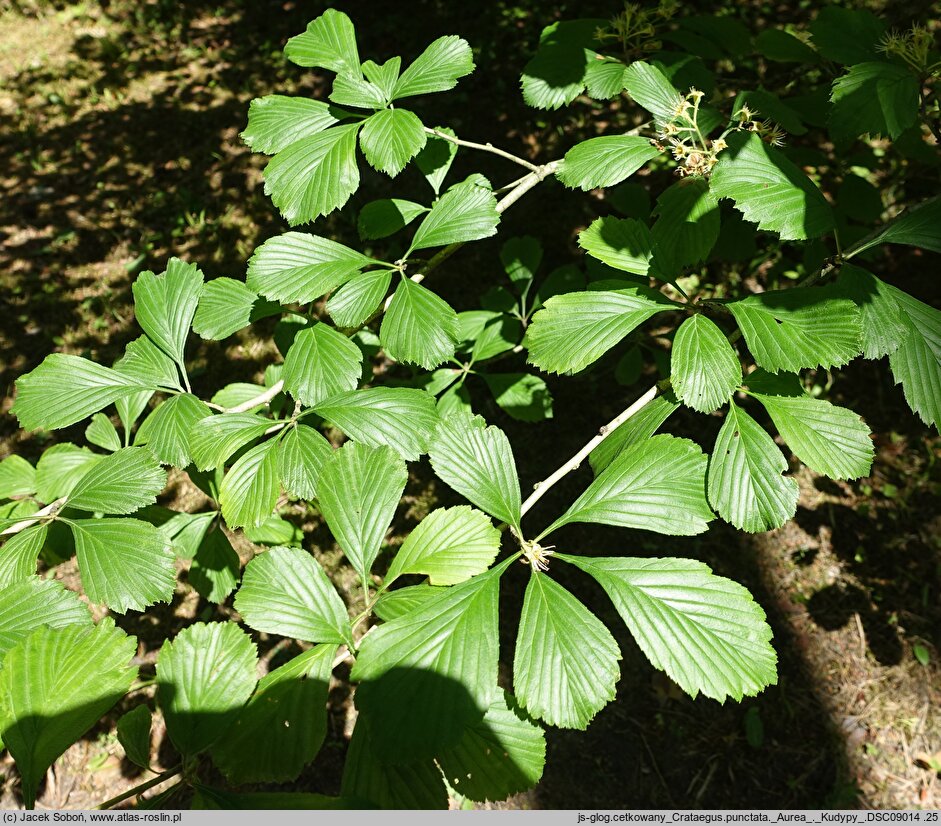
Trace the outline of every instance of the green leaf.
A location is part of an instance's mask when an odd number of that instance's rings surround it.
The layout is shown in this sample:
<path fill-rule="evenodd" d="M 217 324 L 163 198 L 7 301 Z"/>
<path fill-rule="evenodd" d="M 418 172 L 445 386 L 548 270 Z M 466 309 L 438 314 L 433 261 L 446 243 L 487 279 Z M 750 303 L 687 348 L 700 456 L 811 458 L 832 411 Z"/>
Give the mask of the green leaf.
<path fill-rule="evenodd" d="M 638 219 L 598 218 L 585 230 L 579 234 L 578 244 L 590 255 L 615 269 L 639 275 L 648 275 L 653 254 L 653 237 L 648 227 Z"/>
<path fill-rule="evenodd" d="M 909 332 L 899 348 L 889 356 L 889 364 L 896 383 L 902 384 L 906 400 L 911 408 L 927 424 L 933 424 L 941 430 L 941 312 L 895 288 L 887 285 L 890 294 L 903 313 L 903 320 Z"/>
<path fill-rule="evenodd" d="M 378 554 L 408 479 L 405 463 L 388 447 L 372 447 L 351 441 L 334 453 L 324 465 L 317 482 L 319 508 L 336 540 L 364 583 L 368 582 L 370 569 Z"/>
<path fill-rule="evenodd" d="M 204 535 L 190 565 L 188 580 L 197 593 L 209 602 L 218 605 L 225 601 L 237 585 L 240 566 L 240 558 L 222 529 L 217 527 Z"/>
<path fill-rule="evenodd" d="M 447 791 L 440 771 L 433 759 L 429 758 L 420 762 L 392 765 L 378 760 L 369 734 L 365 718 L 359 718 L 349 744 L 342 780 L 341 792 L 344 796 L 366 800 L 385 809 L 447 809 L 449 800 Z"/>
<path fill-rule="evenodd" d="M 434 510 L 407 536 L 395 557 L 385 577 L 386 584 L 404 574 L 426 574 L 432 586 L 457 584 L 487 570 L 496 557 L 500 547 L 501 535 L 486 514 L 464 505 Z"/>
<path fill-rule="evenodd" d="M 161 387 L 182 390 L 178 369 L 172 358 L 166 354 L 147 336 L 140 336 L 126 346 L 124 355 L 115 363 L 114 369 L 123 375 L 136 379 L 139 388 L 155 389 Z M 141 411 L 145 405 L 146 401 L 139 406 Z"/>
<path fill-rule="evenodd" d="M 144 704 L 137 706 L 119 718 L 116 725 L 117 736 L 128 760 L 140 767 L 146 769 L 150 768 L 152 717 L 151 710 Z"/>
<path fill-rule="evenodd" d="M 639 169 L 648 161 L 661 153 L 647 138 L 636 136 L 616 135 L 589 139 L 578 144 L 566 153 L 563 165 L 555 174 L 564 185 L 571 188 L 580 188 L 585 191 L 600 187 L 614 186 L 627 178 Z"/>
<path fill-rule="evenodd" d="M 684 267 L 697 264 L 705 260 L 718 239 L 720 228 L 719 206 L 704 178 L 688 177 L 675 182 L 660 195 L 654 213 L 657 217 L 651 233 L 654 249 L 654 254 L 651 265 L 655 275 L 662 280 L 678 276 Z"/>
<path fill-rule="evenodd" d="M 886 136 L 894 139 L 916 122 L 918 111 L 920 87 L 919 81 L 906 66 L 881 61 L 860 63 L 851 67 L 847 73 L 834 81 L 831 97 L 832 106 L 829 117 L 829 130 L 836 140 L 847 140 L 861 135 Z"/>
<path fill-rule="evenodd" d="M 275 547 L 251 560 L 246 567 L 241 586 L 236 596 L 235 607 L 246 624 L 255 630 L 316 643 L 351 643 L 350 621 L 346 607 L 322 567 L 308 552 L 299 548 Z"/>
<path fill-rule="evenodd" d="M 831 287 L 807 287 L 765 292 L 725 305 L 733 314 L 758 365 L 771 372 L 798 372 L 803 368 L 843 366 L 861 352 L 860 314 L 855 304 Z"/>
<path fill-rule="evenodd" d="M 695 698 L 699 693 L 722 702 L 729 696 L 738 701 L 776 683 L 776 655 L 770 644 L 772 633 L 765 620 L 765 613 L 744 587 L 728 579 L 714 575 L 706 565 L 695 560 L 675 559 L 591 558 L 559 555 L 562 559 L 580 568 L 597 580 L 606 591 L 640 647 L 654 666 L 662 670 L 685 691 Z"/>
<path fill-rule="evenodd" d="M 413 611 L 428 601 L 435 598 L 443 592 L 442 588 L 436 587 L 424 583 L 384 592 L 376 603 L 374 610 L 377 616 L 385 622 L 390 621 Z"/>
<path fill-rule="evenodd" d="M 405 763 L 433 756 L 459 743 L 465 727 L 481 720 L 496 695 L 498 658 L 498 600 L 500 576 L 507 563 L 448 589 L 411 612 L 383 625 L 364 638 L 350 678 L 360 683 L 356 692 L 356 707 L 367 718 L 377 759 L 390 763 Z"/>
<path fill-rule="evenodd" d="M 834 227 L 833 212 L 822 193 L 806 175 L 780 151 L 765 143 L 755 133 L 733 132 L 727 138 L 728 148 L 720 154 L 710 180 L 710 189 L 717 199 L 729 198 L 748 221 L 758 224 L 760 229 L 777 232 L 783 240 L 815 238 L 828 232 Z"/>
<path fill-rule="evenodd" d="M 219 415 L 209 415 L 196 421 L 190 430 L 189 442 L 193 463 L 201 470 L 211 470 L 224 465 L 227 459 L 238 450 L 265 433 L 273 424 L 272 420 L 261 417 L 251 413 L 227 413 Z"/>
<path fill-rule="evenodd" d="M 309 500 L 317 498 L 316 482 L 325 463 L 333 455 L 333 447 L 317 430 L 305 425 L 297 424 L 285 434 L 278 445 L 278 473 L 284 489 L 299 498 Z"/>
<path fill-rule="evenodd" d="M 60 582 L 29 575 L 26 579 L 0 587 L 0 659 L 39 627 L 62 628 L 73 625 L 86 626 L 92 625 L 92 619 L 86 604 L 80 600 L 76 593 L 65 588 Z"/>
<path fill-rule="evenodd" d="M 874 59 L 879 56 L 878 45 L 886 27 L 875 15 L 865 10 L 851 10 L 831 5 L 823 8 L 809 27 L 813 37 L 813 44 L 824 57 L 835 62 L 850 65 Z"/>
<path fill-rule="evenodd" d="M 606 437 L 604 441 L 591 452 L 589 460 L 595 474 L 599 474 L 621 453 L 626 449 L 649 439 L 679 406 L 679 402 L 671 392 L 656 397 L 645 405 L 632 417 L 620 425 Z"/>
<path fill-rule="evenodd" d="M 458 145 L 439 136 L 429 135 L 425 146 L 415 158 L 415 163 L 437 196 L 445 178 L 458 151 Z M 436 127 L 434 131 L 456 137 L 455 133 L 449 127 Z"/>
<path fill-rule="evenodd" d="M 533 280 L 543 257 L 543 247 L 539 240 L 531 236 L 511 237 L 503 244 L 500 254 L 500 259 L 509 278 L 518 289 Z"/>
<path fill-rule="evenodd" d="M 624 73 L 624 86 L 634 101 L 651 113 L 654 117 L 656 125 L 660 127 L 672 121 L 677 115 L 682 99 L 679 93 L 659 69 L 642 61 L 635 61 L 628 66 Z"/>
<path fill-rule="evenodd" d="M 381 91 L 384 101 L 388 101 L 392 98 L 395 85 L 400 76 L 401 64 L 401 58 L 397 56 L 389 59 L 381 66 L 370 60 L 365 61 L 362 66 L 363 73 L 367 79 Z"/>
<path fill-rule="evenodd" d="M 112 620 L 105 618 L 98 627 L 40 628 L 7 652 L 0 676 L 0 738 L 17 763 L 25 805 L 29 809 L 34 808 L 37 789 L 47 770 L 64 751 L 81 737 L 127 692 L 138 670 L 129 664 L 136 651 L 136 640 L 115 627 Z"/>
<path fill-rule="evenodd" d="M 598 359 L 647 319 L 673 306 L 671 302 L 655 290 L 634 287 L 617 290 L 604 290 L 570 293 L 554 296 L 534 315 L 523 344 L 529 349 L 529 362 L 548 372 L 578 372 Z"/>
<path fill-rule="evenodd" d="M 245 529 L 244 534 L 252 543 L 276 546 L 302 547 L 305 532 L 291 522 L 276 514 L 272 514 L 259 525 L 255 527 Z"/>
<path fill-rule="evenodd" d="M 252 312 L 258 296 L 242 282 L 229 278 L 217 278 L 203 285 L 193 323 L 193 331 L 206 340 L 221 340 L 246 327 L 252 321 Z"/>
<path fill-rule="evenodd" d="M 46 540 L 48 530 L 46 525 L 37 525 L 21 531 L 8 539 L 0 549 L 0 589 L 27 579 L 36 573 L 37 560 Z"/>
<path fill-rule="evenodd" d="M 512 795 L 533 787 L 541 779 L 546 757 L 546 745 L 544 731 L 532 722 L 511 703 L 512 697 L 503 691 L 503 696 L 495 699 L 481 722 L 469 727 L 458 745 L 437 758 L 442 771 L 454 790 L 461 796 L 476 801 L 501 801 Z"/>
<path fill-rule="evenodd" d="M 362 353 L 354 342 L 328 325 L 318 322 L 312 327 L 301 331 L 296 337 L 285 358 L 282 376 L 285 388 L 293 397 L 307 406 L 313 406 L 327 398 L 356 389 L 362 370 Z"/>
<path fill-rule="evenodd" d="M 315 411 L 322 417 L 338 427 L 353 439 L 373 447 L 387 445 L 406 460 L 413 461 L 426 452 L 431 435 L 439 421 L 433 397 L 419 389 L 378 387 L 336 396 L 315 406 Z"/>
<path fill-rule="evenodd" d="M 121 447 L 121 441 L 116 429 L 110 419 L 104 413 L 95 413 L 85 432 L 85 437 L 90 443 L 109 451 L 118 451 Z"/>
<path fill-rule="evenodd" d="M 75 424 L 119 399 L 156 386 L 153 381 L 143 381 L 77 356 L 55 353 L 46 357 L 38 367 L 16 380 L 17 396 L 10 412 L 17 416 L 21 427 L 26 430 L 46 429 L 53 430 Z"/>
<path fill-rule="evenodd" d="M 67 496 L 90 468 L 103 459 L 103 455 L 93 453 L 86 448 L 69 443 L 60 443 L 45 450 L 37 464 L 36 473 L 36 496 L 39 501 L 50 503 L 62 496 Z"/>
<path fill-rule="evenodd" d="M 494 235 L 500 219 L 496 199 L 491 191 L 471 183 L 462 183 L 451 188 L 437 201 L 419 226 L 406 256 L 417 250 L 480 239 Z"/>
<path fill-rule="evenodd" d="M 787 469 L 787 461 L 768 433 L 740 408 L 732 403 L 725 421 L 718 434 L 709 466 L 708 479 L 708 495 L 710 501 L 721 517 L 739 529 L 754 533 L 781 527 L 795 514 L 799 492 L 796 479 L 780 475 Z"/>
<path fill-rule="evenodd" d="M 188 759 L 205 750 L 230 728 L 239 710 L 252 693 L 256 683 L 256 649 L 248 635 L 231 622 L 196 623 L 184 629 L 171 641 L 165 642 L 158 657 L 156 668 L 158 699 L 171 741 L 184 758 Z"/>
<path fill-rule="evenodd" d="M 859 415 L 850 410 L 807 396 L 774 395 L 752 392 L 769 413 L 780 435 L 798 458 L 814 471 L 834 479 L 855 479 L 869 474 L 874 452 L 869 429 Z"/>
<path fill-rule="evenodd" d="M 514 693 L 530 715 L 557 727 L 584 729 L 599 710 L 615 698 L 615 685 L 620 675 L 618 663 L 621 655 L 617 644 L 605 626 L 574 596 L 543 573 L 532 572 L 525 594 L 513 665 Z"/>
<path fill-rule="evenodd" d="M 538 51 L 525 67 L 521 79 L 523 96 L 527 104 L 538 109 L 557 109 L 572 102 L 584 89 L 589 69 L 597 60 L 595 33 L 599 28 L 607 28 L 609 21 L 601 19 L 586 19 L 556 22 L 542 30 Z"/>
<path fill-rule="evenodd" d="M 594 99 L 608 100 L 617 97 L 625 88 L 625 65 L 619 61 L 610 59 L 606 60 L 596 60 L 587 67 L 584 77 L 588 95 Z"/>
<path fill-rule="evenodd" d="M 443 420 L 437 428 L 429 450 L 432 467 L 439 478 L 482 510 L 499 520 L 518 527 L 521 517 L 521 498 L 519 481 L 511 447 L 504 431 L 492 426 L 488 427 L 483 417 L 464 414 L 455 414 Z"/>
<path fill-rule="evenodd" d="M 380 338 L 388 356 L 396 361 L 417 364 L 428 370 L 433 369 L 443 362 L 453 357 L 458 338 L 457 315 L 450 305 L 431 291 L 407 278 L 402 278 L 383 319 L 380 331 Z"/>
<path fill-rule="evenodd" d="M 371 259 L 348 247 L 325 238 L 300 232 L 289 232 L 270 239 L 255 250 L 248 267 L 247 284 L 250 289 L 270 299 L 283 303 L 310 303 L 336 288 L 371 263 Z"/>
<path fill-rule="evenodd" d="M 162 491 L 166 483 L 166 474 L 155 460 L 150 450 L 134 447 L 121 449 L 97 462 L 78 480 L 69 496 L 68 506 L 82 510 L 112 514 L 129 514 L 147 505 L 155 503 L 157 495 Z"/>
<path fill-rule="evenodd" d="M 265 190 L 288 223 L 293 226 L 311 221 L 343 206 L 359 186 L 359 172 L 355 157 L 356 137 L 361 124 L 336 126 L 318 134 L 294 142 L 272 158 L 265 169 Z"/>
<path fill-rule="evenodd" d="M 248 125 L 240 136 L 245 143 L 256 152 L 275 154 L 298 140 L 318 134 L 337 123 L 346 115 L 343 111 L 324 102 L 307 98 L 278 95 L 269 95 L 251 100 L 248 116 Z"/>
<path fill-rule="evenodd" d="M 170 258 L 165 273 L 158 275 L 148 271 L 140 274 L 133 285 L 135 312 L 139 324 L 150 339 L 184 371 L 184 354 L 185 344 L 196 310 L 203 284 L 203 275 L 195 264 L 188 264 L 176 258 Z"/>
<path fill-rule="evenodd" d="M 420 215 L 428 211 L 427 207 L 409 200 L 397 199 L 383 199 L 370 202 L 360 211 L 358 219 L 358 232 L 361 239 L 378 239 L 388 237 L 408 225 Z"/>
<path fill-rule="evenodd" d="M 321 645 L 308 650 L 265 676 L 248 702 L 239 712 L 231 727 L 212 748 L 212 760 L 232 784 L 293 781 L 319 751 L 327 731 L 327 697 L 333 658 L 336 652 L 335 645 Z"/>
<path fill-rule="evenodd" d="M 472 73 L 475 67 L 471 48 L 466 41 L 454 35 L 437 38 L 425 50 L 402 74 L 395 85 L 393 99 L 450 90 L 456 86 L 458 79 Z"/>
<path fill-rule="evenodd" d="M 382 89 L 358 75 L 342 74 L 335 78 L 332 91 L 329 97 L 334 103 L 366 109 L 380 110 L 387 104 L 387 98 Z"/>
<path fill-rule="evenodd" d="M 755 45 L 758 52 L 766 58 L 775 62 L 798 63 L 816 63 L 820 60 L 817 52 L 795 36 L 781 29 L 772 28 L 760 32 L 755 39 Z"/>
<path fill-rule="evenodd" d="M 697 314 L 688 318 L 677 331 L 671 353 L 671 382 L 677 396 L 686 404 L 703 413 L 711 413 L 730 400 L 736 389 L 742 382 L 742 370 L 734 349 L 718 326 L 702 314 Z"/>
<path fill-rule="evenodd" d="M 376 169 L 394 177 L 400 173 L 408 162 L 424 147 L 427 137 L 420 119 L 411 111 L 404 109 L 384 109 L 372 115 L 364 122 L 360 136 L 360 146 L 367 161 Z"/>
<path fill-rule="evenodd" d="M 890 287 L 867 271 L 850 264 L 842 264 L 836 287 L 840 294 L 852 300 L 859 308 L 863 356 L 868 359 L 876 359 L 895 352 L 908 335 L 908 329 L 904 320 L 902 311 L 893 297 Z"/>
<path fill-rule="evenodd" d="M 277 439 L 270 439 L 251 448 L 239 458 L 224 477 L 219 493 L 219 503 L 228 526 L 232 528 L 257 526 L 274 511 L 280 489 L 278 470 Z"/>
<path fill-rule="evenodd" d="M 176 577 L 174 558 L 169 541 L 152 524 L 135 519 L 107 518 L 70 521 L 84 590 L 92 603 L 103 603 L 114 612 L 123 614 L 130 610 L 140 611 L 157 602 L 169 602 L 173 594 Z"/>
<path fill-rule="evenodd" d="M 493 394 L 496 402 L 509 416 L 520 421 L 535 422 L 553 418 L 552 397 L 543 379 L 534 375 L 523 373 L 501 373 L 495 374 L 485 373 L 481 375 Z"/>
<path fill-rule="evenodd" d="M 850 257 L 883 243 L 893 243 L 919 247 L 941 253 L 941 197 L 935 197 L 907 210 L 873 236 L 868 236 L 848 251 L 846 255 Z"/>
<path fill-rule="evenodd" d="M 286 57 L 295 64 L 306 67 L 324 68 L 339 74 L 359 74 L 361 70 L 353 23 L 345 13 L 329 8 L 319 17 L 309 23 L 305 32 L 289 39 L 284 50 Z"/>
<path fill-rule="evenodd" d="M 0 463 L 0 498 L 7 499 L 15 497 L 33 495 L 36 491 L 36 472 L 33 466 L 25 459 L 16 455 L 10 455 Z"/>
<path fill-rule="evenodd" d="M 191 463 L 190 435 L 195 424 L 211 414 L 210 407 L 193 395 L 187 393 L 175 396 L 158 405 L 139 427 L 134 440 L 135 445 L 147 445 L 162 463 L 183 469 Z"/>
<path fill-rule="evenodd" d="M 354 276 L 331 296 L 327 304 L 327 311 L 338 327 L 345 328 L 354 328 L 365 324 L 377 309 L 388 291 L 391 280 L 391 272 L 387 270 L 375 270 Z"/>
<path fill-rule="evenodd" d="M 714 518 L 705 497 L 705 479 L 707 459 L 698 446 L 691 441 L 663 434 L 626 448 L 601 472 L 571 507 L 540 536 L 545 536 L 564 525 L 576 522 L 596 523 L 651 530 L 668 535 L 694 535 L 707 530 L 708 522 Z"/>

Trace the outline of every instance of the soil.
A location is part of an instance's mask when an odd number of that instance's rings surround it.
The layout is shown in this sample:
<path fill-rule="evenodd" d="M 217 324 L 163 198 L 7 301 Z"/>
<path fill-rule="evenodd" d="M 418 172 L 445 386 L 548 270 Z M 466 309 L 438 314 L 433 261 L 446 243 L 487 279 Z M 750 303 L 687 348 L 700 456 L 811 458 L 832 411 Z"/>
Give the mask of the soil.
<path fill-rule="evenodd" d="M 856 362 L 838 373 L 816 377 L 833 401 L 861 412 L 873 431 L 877 454 L 871 477 L 850 483 L 823 480 L 792 460 L 801 491 L 797 518 L 780 530 L 751 537 L 718 523 L 704 536 L 689 539 L 593 526 L 566 527 L 556 538 L 560 551 L 693 557 L 747 586 L 768 613 L 780 659 L 778 685 L 740 704 L 689 698 L 647 663 L 604 595 L 583 577 L 557 574 L 614 631 L 624 656 L 617 698 L 583 731 L 549 730 L 547 771 L 537 787 L 504 805 L 532 808 L 940 808 L 941 693 L 941 439 L 912 415 L 883 362 Z M 12 403 L 14 380 L 56 349 L 111 363 L 135 335 L 130 285 L 140 270 L 162 270 L 170 254 L 199 262 L 208 276 L 241 277 L 254 246 L 286 229 L 263 192 L 262 161 L 238 141 L 250 99 L 266 93 L 324 95 L 326 77 L 286 64 L 279 49 L 322 9 L 318 3 L 168 2 L 14 0 L 0 10 L 0 332 L 3 413 Z M 430 98 L 421 111 L 426 123 L 450 124 L 464 138 L 492 142 L 539 162 L 560 156 L 569 145 L 628 117 L 615 106 L 587 104 L 547 114 L 523 106 L 517 79 L 542 26 L 556 19 L 612 14 L 611 3 L 413 3 L 405 27 L 400 3 L 374 0 L 366 10 L 348 2 L 364 55 L 417 54 L 434 36 L 458 32 L 478 48 L 478 71 L 453 93 Z M 526 489 L 549 474 L 656 377 L 651 364 L 635 388 L 620 387 L 607 363 L 579 377 L 547 379 L 556 403 L 554 419 L 524 426 L 483 401 L 481 413 L 508 431 Z M 147 779 L 126 758 L 112 731 L 117 716 L 153 694 L 147 687 L 129 697 L 51 768 L 38 802 L 44 808 L 87 808 Z M 547 183 L 538 195 L 506 214 L 501 238 L 527 233 L 546 239 L 545 269 L 582 260 L 574 235 L 608 206 L 597 193 L 587 198 Z M 222 342 L 193 344 L 195 392 L 206 397 L 226 380 L 258 381 L 274 354 L 268 324 Z M 119 621 L 140 639 L 139 662 L 146 678 L 162 640 L 194 621 L 231 616 L 231 608 L 206 605 L 187 585 L 184 570 L 174 602 Z M 467 246 L 434 276 L 436 288 L 458 309 L 471 309 L 499 272 L 497 240 Z M 336 794 L 354 711 L 343 681 L 331 685 L 329 738 L 318 758 L 290 788 Z M 882 277 L 938 307 L 937 256 L 895 249 L 870 265 Z M 430 508 L 457 500 L 417 464 L 390 545 Z M 15 451 L 34 461 L 52 441 L 82 441 L 81 427 L 49 434 L 21 434 L 12 416 L 0 417 L 0 457 Z M 351 572 L 313 513 L 296 507 L 288 516 L 306 530 L 305 545 L 348 587 Z M 504 678 L 508 675 L 526 570 L 518 565 L 505 579 L 502 607 Z M 548 521 L 581 491 L 591 476 L 587 466 L 563 479 L 541 502 L 533 517 Z M 679 413 L 666 429 L 710 447 L 721 420 Z M 457 175 L 480 171 L 500 185 L 516 175 L 501 160 L 460 153 Z M 318 232 L 355 245 L 354 209 L 319 222 Z M 7 754 L 0 755 L 0 806 L 19 806 L 17 775 Z M 198 508 L 200 493 L 178 473 L 163 504 Z M 364 183 L 354 205 L 389 192 L 388 180 L 363 166 Z M 266 663 L 278 663 L 294 649 L 284 641 L 256 635 Z M 899 196 L 916 199 L 937 190 L 937 172 L 930 169 Z M 159 720 L 152 735 L 156 770 L 174 762 Z M 758 3 L 747 6 L 756 21 L 798 13 Z M 404 173 L 395 195 L 419 193 L 421 180 Z M 76 585 L 74 564 L 65 563 L 53 575 Z M 253 549 L 243 538 L 238 548 L 247 560 Z"/>

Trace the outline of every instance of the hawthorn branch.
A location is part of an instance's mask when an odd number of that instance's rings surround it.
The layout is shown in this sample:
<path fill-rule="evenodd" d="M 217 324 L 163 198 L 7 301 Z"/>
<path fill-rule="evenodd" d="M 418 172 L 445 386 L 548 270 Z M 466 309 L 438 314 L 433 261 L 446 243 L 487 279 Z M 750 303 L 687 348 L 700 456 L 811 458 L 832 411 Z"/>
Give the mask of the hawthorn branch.
<path fill-rule="evenodd" d="M 269 388 L 259 395 L 232 407 L 227 408 L 223 408 L 222 412 L 227 413 L 235 413 L 246 412 L 258 406 L 268 404 L 282 391 L 284 384 L 283 380 L 278 380 Z"/>
<path fill-rule="evenodd" d="M 496 147 L 489 143 L 483 144 L 459 139 L 439 130 L 427 127 L 424 127 L 424 131 L 429 134 L 447 141 L 456 145 L 487 152 L 497 155 L 535 172 L 539 167 L 523 158 Z"/>
<path fill-rule="evenodd" d="M 67 497 L 63 496 L 32 514 L 27 518 L 11 526 L 0 532 L 0 536 L 7 535 L 16 534 L 36 524 L 46 517 L 55 515 L 67 500 Z"/>
<path fill-rule="evenodd" d="M 633 403 L 600 429 L 598 434 L 583 446 L 572 458 L 544 480 L 534 485 L 534 491 L 523 503 L 521 509 L 521 515 L 525 515 L 551 487 L 569 473 L 578 468 L 584 459 L 618 427 L 632 417 L 656 397 L 658 389 L 657 385 L 653 385 Z"/>

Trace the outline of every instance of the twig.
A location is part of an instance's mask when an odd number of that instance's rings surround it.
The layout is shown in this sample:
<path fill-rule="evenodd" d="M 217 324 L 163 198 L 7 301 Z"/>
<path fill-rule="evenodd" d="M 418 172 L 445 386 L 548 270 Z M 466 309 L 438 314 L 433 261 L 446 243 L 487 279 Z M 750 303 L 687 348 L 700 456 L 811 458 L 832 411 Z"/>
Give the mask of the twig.
<path fill-rule="evenodd" d="M 283 380 L 278 380 L 275 384 L 259 395 L 232 407 L 222 409 L 226 413 L 236 413 L 245 412 L 261 405 L 266 405 L 272 400 L 282 391 L 284 384 Z"/>
<path fill-rule="evenodd" d="M 137 796 L 167 780 L 182 773 L 182 766 L 179 765 L 174 768 L 168 770 L 147 781 L 136 786 L 108 800 L 94 808 L 100 810 L 109 809 L 133 797 Z"/>
<path fill-rule="evenodd" d="M 508 193 L 498 201 L 496 208 L 498 213 L 502 213 L 543 180 L 555 172 L 559 165 L 559 161 L 553 161 L 542 166 L 533 167 L 533 171 L 519 179 Z M 422 266 L 421 270 L 408 277 L 415 283 L 421 283 L 428 274 L 439 266 L 465 245 L 466 242 L 456 242 L 445 247 L 440 250 Z M 387 297 L 381 312 L 387 311 L 394 297 L 394 294 Z"/>
<path fill-rule="evenodd" d="M 569 460 L 548 477 L 534 486 L 534 491 L 523 503 L 521 509 L 521 515 L 525 515 L 550 488 L 567 474 L 579 467 L 582 461 L 618 427 L 633 416 L 656 396 L 658 388 L 654 384 L 639 398 L 606 425 L 601 428 L 598 434 L 587 443 Z"/>
<path fill-rule="evenodd" d="M 67 501 L 67 497 L 63 496 L 32 514 L 26 519 L 11 526 L 0 532 L 0 535 L 16 534 L 40 522 L 44 517 L 53 516 L 60 510 L 63 504 Z"/>
<path fill-rule="evenodd" d="M 436 129 L 425 127 L 425 132 L 429 134 L 445 140 L 456 145 L 488 152 L 497 155 L 520 165 L 532 171 L 536 171 L 539 167 L 523 158 L 512 154 L 496 147 L 489 143 L 483 144 L 459 139 Z"/>

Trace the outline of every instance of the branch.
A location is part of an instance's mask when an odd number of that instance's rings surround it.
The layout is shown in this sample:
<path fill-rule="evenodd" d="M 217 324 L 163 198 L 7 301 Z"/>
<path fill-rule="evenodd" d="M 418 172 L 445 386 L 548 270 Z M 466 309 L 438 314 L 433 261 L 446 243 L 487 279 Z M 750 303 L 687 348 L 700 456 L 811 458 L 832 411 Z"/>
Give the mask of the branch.
<path fill-rule="evenodd" d="M 496 208 L 498 213 L 502 213 L 516 202 L 525 194 L 556 171 L 560 165 L 560 161 L 553 161 L 538 167 L 534 165 L 531 172 L 517 181 L 507 194 L 498 201 Z M 420 283 L 431 272 L 464 246 L 466 242 L 457 242 L 444 247 L 428 260 L 419 272 L 408 277 L 415 283 Z M 395 294 L 388 296 L 382 308 L 382 312 L 387 310 Z"/>
<path fill-rule="evenodd" d="M 125 792 L 112 798 L 94 808 L 100 810 L 109 809 L 135 796 L 137 796 L 159 784 L 182 773 L 182 766 L 177 766 L 168 770 L 145 782 L 133 787 Z"/>
<path fill-rule="evenodd" d="M 534 485 L 534 491 L 523 503 L 521 509 L 521 515 L 525 515 L 552 486 L 570 472 L 578 468 L 583 460 L 618 427 L 628 420 L 647 404 L 655 398 L 658 387 L 654 385 L 648 389 L 645 393 L 606 425 L 601 428 L 598 434 L 580 449 L 572 458 L 544 480 Z"/>
<path fill-rule="evenodd" d="M 67 497 L 63 496 L 37 511 L 29 517 L 11 526 L 0 532 L 0 535 L 16 534 L 38 523 L 46 516 L 54 516 L 67 500 Z"/>
<path fill-rule="evenodd" d="M 228 413 L 238 413 L 248 411 L 259 405 L 266 405 L 272 400 L 282 391 L 284 384 L 283 380 L 279 380 L 269 388 L 259 395 L 239 404 L 229 408 L 223 408 L 221 412 Z"/>
<path fill-rule="evenodd" d="M 497 155 L 520 165 L 534 172 L 540 167 L 518 156 L 495 147 L 491 143 L 484 144 L 467 141 L 456 138 L 436 129 L 424 127 L 425 132 L 447 141 L 456 145 L 488 152 Z"/>

